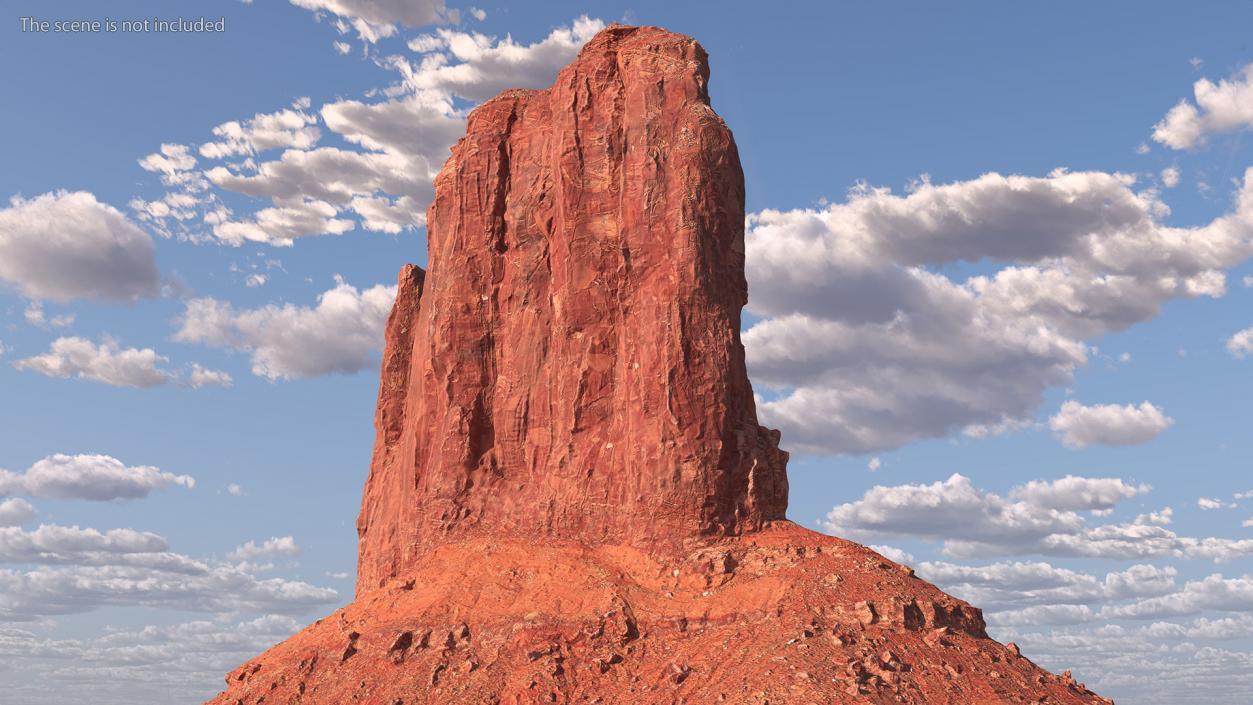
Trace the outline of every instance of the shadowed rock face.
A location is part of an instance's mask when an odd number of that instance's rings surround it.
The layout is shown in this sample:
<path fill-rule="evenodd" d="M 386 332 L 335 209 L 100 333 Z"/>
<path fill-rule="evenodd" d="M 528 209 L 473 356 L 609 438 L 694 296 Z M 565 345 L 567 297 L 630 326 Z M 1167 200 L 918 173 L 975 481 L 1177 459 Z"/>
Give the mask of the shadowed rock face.
<path fill-rule="evenodd" d="M 476 109 L 440 175 L 428 219 L 430 271 L 423 280 L 408 268 L 401 276 L 399 302 L 389 324 L 378 416 L 378 439 L 359 520 L 359 595 L 404 572 L 439 544 L 472 536 L 537 537 L 629 544 L 660 550 L 694 536 L 736 535 L 785 516 L 787 455 L 778 449 L 778 434 L 758 425 L 740 338 L 740 311 L 745 302 L 743 177 L 731 132 L 709 106 L 707 55 L 693 39 L 653 28 L 611 27 L 592 40 L 546 91 L 507 91 Z"/>
<path fill-rule="evenodd" d="M 1049 675 L 1017 651 L 987 638 L 982 613 L 863 546 L 803 529 L 785 520 L 787 454 L 778 449 L 778 434 L 758 426 L 738 332 L 745 299 L 742 176 L 731 134 L 708 105 L 706 54 L 694 40 L 661 29 L 613 26 L 598 34 L 546 92 L 509 91 L 478 108 L 438 179 L 428 222 L 431 272 L 406 265 L 387 327 L 373 461 L 359 520 L 360 569 L 356 601 L 233 671 L 212 705 L 660 704 L 907 703 L 915 705 L 1108 704 L 1069 675 Z"/>

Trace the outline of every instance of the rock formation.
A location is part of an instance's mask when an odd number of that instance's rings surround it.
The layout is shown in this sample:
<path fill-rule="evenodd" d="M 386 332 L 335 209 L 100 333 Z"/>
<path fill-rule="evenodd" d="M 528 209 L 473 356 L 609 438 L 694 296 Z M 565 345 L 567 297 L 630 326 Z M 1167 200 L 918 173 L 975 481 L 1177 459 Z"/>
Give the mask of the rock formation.
<path fill-rule="evenodd" d="M 439 177 L 428 220 L 430 271 L 425 280 L 402 275 L 399 311 L 389 327 L 386 375 L 379 407 L 379 436 L 361 511 L 358 595 L 404 573 L 440 544 L 479 535 L 540 537 L 655 547 L 695 536 L 735 535 L 785 516 L 787 455 L 777 449 L 778 434 L 758 426 L 739 336 L 741 309 L 746 302 L 743 178 L 732 134 L 708 105 L 706 53 L 693 40 L 665 33 L 614 28 L 592 41 L 547 91 L 508 91 L 476 109 Z"/>
<path fill-rule="evenodd" d="M 1068 675 L 1054 677 L 986 635 L 981 613 L 862 546 L 802 529 L 786 521 L 787 482 L 778 433 L 758 425 L 738 330 L 745 301 L 743 179 L 732 134 L 709 106 L 707 54 L 694 40 L 658 29 L 611 26 L 593 39 L 547 91 L 510 90 L 477 108 L 439 176 L 428 220 L 430 272 L 405 266 L 386 334 L 373 461 L 359 516 L 359 570 L 356 601 L 231 673 L 215 704 L 638 703 L 1105 703 Z"/>

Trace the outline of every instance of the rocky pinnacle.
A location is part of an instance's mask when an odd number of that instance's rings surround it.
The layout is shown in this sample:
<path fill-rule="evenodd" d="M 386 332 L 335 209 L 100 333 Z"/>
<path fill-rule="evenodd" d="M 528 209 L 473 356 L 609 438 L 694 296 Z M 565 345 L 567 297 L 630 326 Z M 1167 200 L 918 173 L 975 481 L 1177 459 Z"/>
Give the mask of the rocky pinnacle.
<path fill-rule="evenodd" d="M 595 37 L 546 91 L 509 90 L 475 109 L 439 176 L 427 223 L 429 272 L 405 268 L 387 335 L 377 419 L 378 436 L 358 524 L 360 541 L 358 595 L 402 574 L 435 546 L 472 536 L 541 537 L 664 548 L 698 536 L 741 534 L 784 516 L 787 498 L 786 459 L 777 433 L 758 425 L 739 332 L 747 291 L 744 270 L 744 182 L 732 133 L 709 105 L 707 54 L 695 40 L 658 29 L 614 26 Z"/>
<path fill-rule="evenodd" d="M 786 453 L 778 449 L 779 434 L 758 425 L 739 332 L 744 302 L 744 181 L 731 133 L 709 106 L 707 54 L 693 39 L 659 29 L 611 26 L 596 36 L 546 91 L 507 91 L 476 109 L 438 178 L 428 221 L 430 272 L 406 265 L 386 330 L 373 459 L 359 518 L 359 575 L 355 600 L 227 674 L 227 687 L 210 705 L 635 705 L 640 704 L 1111 705 L 1071 675 L 1050 675 L 1017 649 L 989 639 L 981 612 L 864 546 L 787 522 Z"/>

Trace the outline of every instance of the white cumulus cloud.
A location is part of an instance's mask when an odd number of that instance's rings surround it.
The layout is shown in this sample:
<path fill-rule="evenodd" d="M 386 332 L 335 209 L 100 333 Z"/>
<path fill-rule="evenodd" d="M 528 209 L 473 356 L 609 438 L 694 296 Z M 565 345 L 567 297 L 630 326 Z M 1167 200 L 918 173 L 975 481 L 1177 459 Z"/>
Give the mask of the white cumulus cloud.
<path fill-rule="evenodd" d="M 1214 510 L 1228 508 L 1235 508 L 1237 505 L 1233 503 L 1228 503 L 1216 498 L 1208 498 L 1202 497 L 1197 500 L 1198 507 L 1203 510 Z"/>
<path fill-rule="evenodd" d="M 908 552 L 896 547 L 888 545 L 872 545 L 868 547 L 879 553 L 885 557 L 895 562 L 903 564 L 910 564 L 914 562 L 914 556 Z"/>
<path fill-rule="evenodd" d="M 71 314 L 55 315 L 50 317 L 46 316 L 41 302 L 30 302 L 23 313 L 24 318 L 29 324 L 38 328 L 64 328 L 73 325 L 77 316 Z"/>
<path fill-rule="evenodd" d="M 152 554 L 166 551 L 168 546 L 164 539 L 156 534 L 128 529 L 113 529 L 102 532 L 95 529 L 72 526 L 42 525 L 31 532 L 17 527 L 0 528 L 0 562 L 16 563 L 92 561 L 95 554 Z"/>
<path fill-rule="evenodd" d="M 1031 481 L 1012 490 L 1010 498 L 1028 502 L 1034 506 L 1065 511 L 1099 511 L 1113 508 L 1118 502 L 1150 491 L 1151 487 L 1145 484 L 1132 484 L 1118 478 L 1091 478 L 1068 475 L 1060 479 L 1051 481 Z"/>
<path fill-rule="evenodd" d="M 1253 352 L 1253 326 L 1237 332 L 1230 337 L 1226 342 L 1225 346 L 1229 353 L 1238 358 L 1242 358 L 1247 356 Z"/>
<path fill-rule="evenodd" d="M 232 245 L 240 245 L 247 241 L 266 243 L 277 246 L 291 246 L 294 240 L 301 237 L 326 234 L 340 235 L 353 229 L 356 225 L 353 221 L 334 217 L 340 212 L 329 203 L 313 199 L 293 199 L 281 202 L 276 202 L 276 206 L 256 211 L 252 220 L 238 221 L 227 221 L 214 225 L 213 232 L 220 239 Z"/>
<path fill-rule="evenodd" d="M 1111 606 L 1102 610 L 1102 616 L 1109 618 L 1136 619 L 1149 619 L 1196 614 L 1204 610 L 1247 612 L 1253 610 L 1253 576 L 1243 576 L 1235 578 L 1227 578 L 1219 574 L 1213 574 L 1203 579 L 1189 582 L 1176 592 L 1135 602 L 1129 605 Z"/>
<path fill-rule="evenodd" d="M 1101 404 L 1088 406 L 1075 401 L 1067 401 L 1061 407 L 1058 413 L 1049 419 L 1049 425 L 1067 447 L 1078 449 L 1094 445 L 1107 445 L 1122 446 L 1144 443 L 1153 439 L 1173 424 L 1173 419 L 1163 413 L 1161 409 L 1146 401 L 1138 405 Z"/>
<path fill-rule="evenodd" d="M 177 340 L 247 351 L 251 354 L 253 374 L 273 379 L 286 379 L 338 373 L 351 374 L 368 366 L 381 345 L 384 326 L 395 298 L 395 287 L 379 285 L 360 291 L 339 279 L 335 287 L 319 295 L 316 307 L 271 304 L 257 309 L 237 310 L 229 303 L 210 298 L 194 299 L 188 302 L 176 335 Z"/>
<path fill-rule="evenodd" d="M 283 148 L 308 149 L 320 140 L 321 132 L 317 126 L 317 116 L 298 109 L 286 109 L 271 113 L 261 113 L 242 121 L 229 121 L 217 126 L 212 131 L 219 141 L 202 144 L 199 149 L 201 155 L 210 159 L 221 159 L 234 156 L 251 156 L 267 150 Z"/>
<path fill-rule="evenodd" d="M 546 87 L 560 69 L 570 62 L 582 46 L 605 26 L 602 21 L 584 16 L 575 20 L 570 27 L 559 27 L 542 40 L 528 45 L 517 44 L 508 36 L 499 40 L 477 33 L 468 33 L 442 29 L 410 43 L 410 47 L 428 54 L 442 50 L 434 55 L 436 59 L 409 65 L 403 72 L 407 85 L 418 91 L 436 91 L 453 94 L 475 102 L 483 101 L 508 88 Z"/>
<path fill-rule="evenodd" d="M 13 197 L 8 208 L 0 208 L 0 281 L 9 284 L 27 297 L 60 301 L 89 298 L 129 301 L 158 295 L 160 277 L 155 261 L 155 245 L 148 235 L 113 207 L 98 201 L 92 193 L 59 191 L 27 199 Z"/>
<path fill-rule="evenodd" d="M 1155 125 L 1152 136 L 1155 141 L 1176 150 L 1191 149 L 1203 143 L 1209 135 L 1253 129 L 1253 64 L 1249 64 L 1230 78 L 1220 80 L 1217 84 L 1205 78 L 1196 81 L 1193 87 L 1194 101 L 1182 100 L 1171 109 L 1162 120 Z"/>
<path fill-rule="evenodd" d="M 836 506 L 828 514 L 823 524 L 829 532 L 859 540 L 886 538 L 910 538 L 941 543 L 944 554 L 959 557 L 983 557 L 1005 555 L 1045 555 L 1129 560 L 1157 557 L 1203 558 L 1221 562 L 1253 555 L 1253 540 L 1180 536 L 1166 528 L 1170 514 L 1142 515 L 1130 523 L 1091 524 L 1080 512 L 1112 508 L 1112 503 L 1148 492 L 1149 486 L 1130 484 L 1117 479 L 1067 477 L 1052 483 L 1030 483 L 1013 488 L 1006 496 L 975 487 L 968 477 L 956 474 L 946 480 L 933 483 L 872 487 L 861 499 Z"/>
<path fill-rule="evenodd" d="M 36 515 L 36 509 L 28 502 L 19 498 L 11 498 L 0 501 L 0 527 L 19 526 L 33 519 Z"/>
<path fill-rule="evenodd" d="M 163 169 L 161 178 L 184 185 L 180 198 L 202 208 L 204 224 L 215 238 L 236 245 L 251 241 L 287 247 L 299 238 L 320 235 L 340 235 L 356 229 L 393 234 L 424 225 L 426 209 L 434 195 L 433 181 L 452 144 L 463 134 L 468 103 L 476 103 L 507 87 L 545 87 L 586 41 L 605 25 L 584 16 L 531 44 L 443 28 L 409 42 L 423 51 L 420 60 L 394 54 L 375 61 L 399 74 L 398 84 L 370 93 L 370 100 L 340 99 L 313 109 L 306 99 L 287 109 L 221 124 L 213 130 L 217 139 L 201 146 L 200 155 L 210 161 L 229 160 L 184 172 L 196 160 L 180 145 L 163 145 L 163 151 L 146 159 L 150 167 Z M 367 17 L 395 17 L 396 12 L 371 5 L 371 11 L 337 0 L 309 0 L 307 7 L 339 15 L 334 23 L 344 32 L 354 28 L 376 38 L 394 33 L 396 20 L 378 21 Z M 134 206 L 160 233 L 182 231 L 187 225 L 180 219 L 196 212 L 190 208 L 136 199 Z M 269 206 L 248 214 L 236 214 L 212 194 L 204 195 L 195 190 L 209 187 L 269 200 Z M 318 146 L 323 127 L 350 146 Z M 264 159 L 264 151 L 282 149 L 277 158 Z"/>
<path fill-rule="evenodd" d="M 158 152 L 147 155 L 139 160 L 140 167 L 147 171 L 158 173 L 177 182 L 178 175 L 188 172 L 195 168 L 198 160 L 190 153 L 190 148 L 185 145 L 165 143 L 161 145 Z"/>
<path fill-rule="evenodd" d="M 194 389 L 198 389 L 211 386 L 230 387 L 233 385 L 233 380 L 230 374 L 222 371 L 207 369 L 193 362 L 192 368 L 187 378 L 187 385 Z"/>
<path fill-rule="evenodd" d="M 338 599 L 336 591 L 302 582 L 277 578 L 259 579 L 240 566 L 214 565 L 193 562 L 186 570 L 174 571 L 148 565 L 60 565 L 42 566 L 28 571 L 0 570 L 0 621 L 23 621 L 45 616 L 86 612 L 105 606 L 126 606 L 224 613 L 247 611 L 270 611 L 295 614 L 332 603 Z"/>
<path fill-rule="evenodd" d="M 231 561 L 251 561 L 259 557 L 280 555 L 289 556 L 297 556 L 300 552 L 299 547 L 292 536 L 272 537 L 259 544 L 253 541 L 249 541 L 235 548 L 228 556 Z"/>
<path fill-rule="evenodd" d="M 753 384 L 776 393 L 758 402 L 763 422 L 781 428 L 788 447 L 814 453 L 871 453 L 969 428 L 976 437 L 1028 425 L 1046 390 L 1067 384 L 1090 357 L 1089 341 L 1153 318 L 1170 299 L 1225 295 L 1226 271 L 1253 256 L 1253 172 L 1249 170 L 1232 212 L 1196 228 L 1166 226 L 1169 210 L 1154 188 L 1138 189 L 1132 176 L 1099 172 L 1055 172 L 1045 177 L 989 175 L 939 186 L 924 179 L 903 196 L 880 188 L 858 187 L 845 202 L 818 208 L 749 214 L 746 238 L 750 312 L 762 318 L 743 335 Z M 935 270 L 964 261 L 993 266 L 995 272 L 956 279 Z"/>
<path fill-rule="evenodd" d="M 160 702 L 199 702 L 221 688 L 221 675 L 299 630 L 303 624 L 289 616 L 268 614 L 246 619 L 220 617 L 168 624 L 143 624 L 109 629 L 94 637 L 66 638 L 43 634 L 41 628 L 0 627 L 0 654 L 10 668 L 6 674 L 6 693 L 17 702 L 41 702 L 37 693 L 48 691 L 48 683 L 56 683 L 54 698 L 63 702 L 92 703 L 96 705 L 135 705 Z M 136 693 L 151 693 L 151 701 Z"/>
<path fill-rule="evenodd" d="M 15 367 L 56 378 L 78 378 L 119 387 L 151 388 L 162 385 L 174 379 L 174 374 L 158 366 L 168 360 L 151 349 L 123 348 L 114 340 L 106 339 L 98 344 L 79 337 L 63 337 L 54 340 L 47 353 L 15 361 Z"/>
<path fill-rule="evenodd" d="M 327 13 L 337 16 L 343 24 L 341 33 L 346 32 L 349 26 L 356 30 L 363 41 L 374 43 L 380 39 L 394 35 L 397 31 L 397 26 L 417 27 L 433 23 L 445 17 L 444 0 L 289 0 L 293 5 L 319 13 Z"/>
<path fill-rule="evenodd" d="M 1100 577 L 1042 562 L 1008 562 L 977 566 L 969 566 L 943 562 L 924 562 L 916 566 L 919 575 L 992 613 L 1009 612 L 1017 621 L 1007 621 L 1006 616 L 997 615 L 996 622 L 1026 624 L 1057 623 L 1058 613 L 1046 611 L 1051 607 L 1084 607 L 1130 599 L 1160 596 L 1178 589 L 1175 579 L 1179 571 L 1172 567 L 1141 564 Z M 1079 613 L 1070 613 L 1067 622 L 1092 620 L 1097 613 L 1089 608 Z M 1034 614 L 1022 612 L 1032 608 L 1040 611 Z M 1084 619 L 1072 620 L 1081 613 Z"/>
<path fill-rule="evenodd" d="M 194 487 L 195 480 L 187 475 L 176 475 L 151 466 L 128 466 L 112 456 L 83 454 L 79 455 L 55 454 L 37 461 L 24 472 L 0 471 L 0 494 L 22 494 L 30 496 L 66 499 L 82 499 L 100 501 L 142 498 L 155 490 L 173 486 Z"/>

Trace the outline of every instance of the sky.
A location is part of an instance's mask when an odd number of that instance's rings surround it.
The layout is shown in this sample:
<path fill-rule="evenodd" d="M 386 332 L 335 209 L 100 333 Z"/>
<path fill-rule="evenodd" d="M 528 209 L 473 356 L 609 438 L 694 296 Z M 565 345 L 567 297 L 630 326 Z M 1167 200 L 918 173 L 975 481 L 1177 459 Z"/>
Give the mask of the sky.
<path fill-rule="evenodd" d="M 1253 703 L 1253 434 L 1248 434 L 1253 379 L 1253 60 L 1251 3 L 722 3 L 631 2 L 446 5 L 436 0 L 4 1 L 0 143 L 0 700 L 14 705 L 199 703 L 218 692 L 225 672 L 351 599 L 355 564 L 355 518 L 369 461 L 382 329 L 402 263 L 426 264 L 424 218 L 433 179 L 474 105 L 511 86 L 542 87 L 606 23 L 655 24 L 696 37 L 711 54 L 711 102 L 735 133 L 746 176 L 748 285 L 744 340 L 761 416 L 792 453 L 790 519 L 811 528 L 867 543 L 984 610 L 993 636 L 1123 704 Z M 217 32 L 122 31 L 124 21 L 222 19 Z M 20 20 L 101 20 L 102 31 L 25 31 Z"/>

